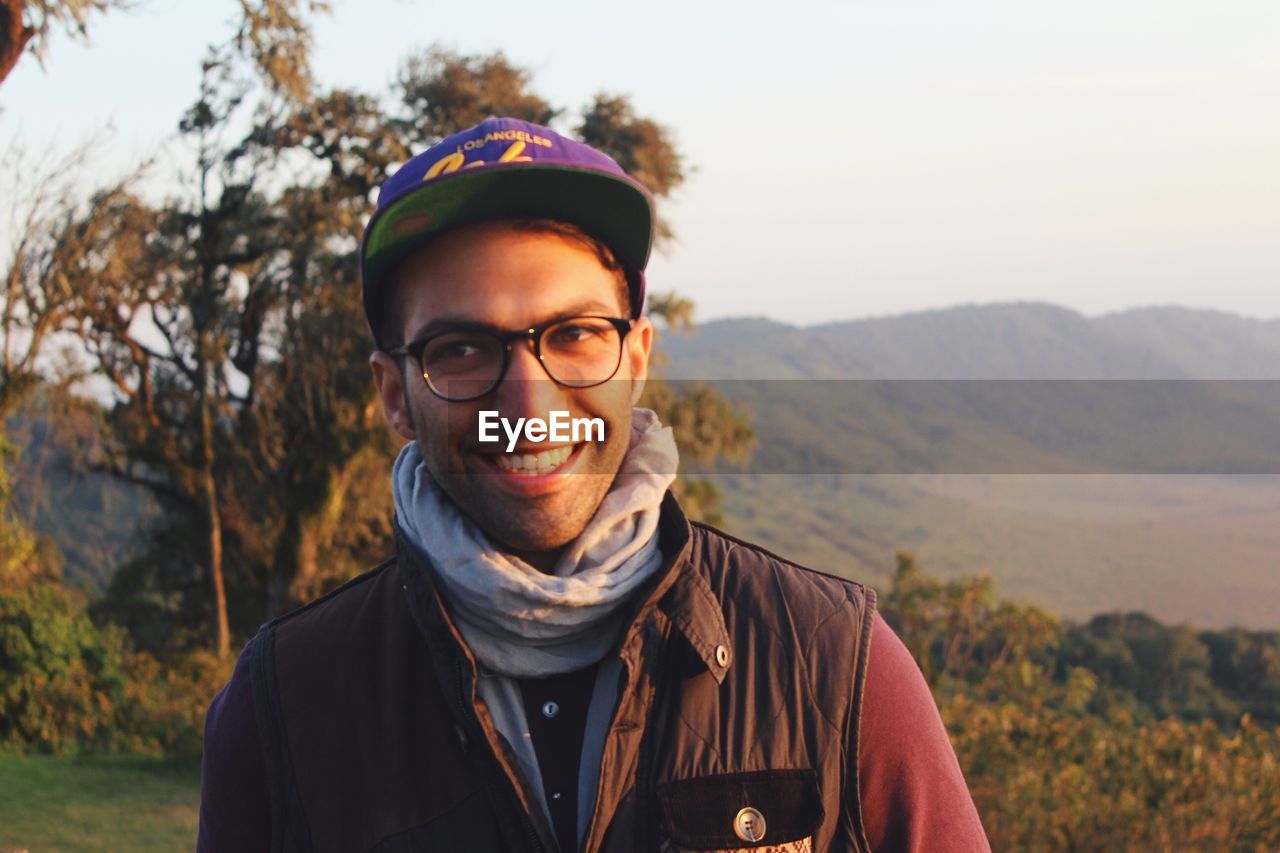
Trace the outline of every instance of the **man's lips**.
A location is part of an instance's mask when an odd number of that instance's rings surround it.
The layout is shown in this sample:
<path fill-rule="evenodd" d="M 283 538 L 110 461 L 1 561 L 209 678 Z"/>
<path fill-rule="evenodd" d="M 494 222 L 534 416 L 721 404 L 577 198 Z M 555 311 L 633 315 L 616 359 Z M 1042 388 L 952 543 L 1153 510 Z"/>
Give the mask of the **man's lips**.
<path fill-rule="evenodd" d="M 576 461 L 583 445 L 568 444 L 550 448 L 539 445 L 528 446 L 523 448 L 517 447 L 512 453 L 498 452 L 478 453 L 492 469 L 509 478 L 531 481 L 530 482 L 568 471 Z"/>

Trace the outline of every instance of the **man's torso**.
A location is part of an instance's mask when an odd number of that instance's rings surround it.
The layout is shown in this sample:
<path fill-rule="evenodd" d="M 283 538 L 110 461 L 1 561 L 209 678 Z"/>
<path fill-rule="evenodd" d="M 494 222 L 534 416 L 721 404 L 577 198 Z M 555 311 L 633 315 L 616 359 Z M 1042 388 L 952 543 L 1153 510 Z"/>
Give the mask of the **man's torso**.
<path fill-rule="evenodd" d="M 658 583 L 636 607 L 618 651 L 622 664 L 617 706 L 601 752 L 599 787 L 583 850 L 864 849 L 857 785 L 858 719 L 875 595 L 859 585 L 810 572 L 709 528 L 687 524 L 671 499 L 663 510 L 662 544 L 668 560 Z M 254 698 L 272 793 L 274 850 L 555 850 L 554 832 L 476 691 L 476 669 L 432 586 L 429 568 L 402 542 L 399 561 L 389 562 L 326 598 L 267 625 L 255 640 Z"/>

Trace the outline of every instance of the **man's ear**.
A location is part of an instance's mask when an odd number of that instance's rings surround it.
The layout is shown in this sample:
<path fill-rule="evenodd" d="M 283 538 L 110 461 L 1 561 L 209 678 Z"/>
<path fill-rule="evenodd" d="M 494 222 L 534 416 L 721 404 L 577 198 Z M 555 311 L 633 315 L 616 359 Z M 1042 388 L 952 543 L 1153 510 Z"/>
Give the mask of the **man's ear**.
<path fill-rule="evenodd" d="M 408 441 L 416 438 L 409 412 L 403 372 L 399 363 L 392 357 L 381 351 L 375 351 L 370 357 L 369 361 L 382 405 L 384 414 L 390 426 L 400 435 Z"/>
<path fill-rule="evenodd" d="M 632 383 L 632 406 L 636 405 L 642 395 L 647 377 L 649 361 L 654 340 L 654 331 L 651 321 L 646 317 L 640 317 L 634 323 L 626 339 L 626 350 L 625 357 L 629 360 Z"/>

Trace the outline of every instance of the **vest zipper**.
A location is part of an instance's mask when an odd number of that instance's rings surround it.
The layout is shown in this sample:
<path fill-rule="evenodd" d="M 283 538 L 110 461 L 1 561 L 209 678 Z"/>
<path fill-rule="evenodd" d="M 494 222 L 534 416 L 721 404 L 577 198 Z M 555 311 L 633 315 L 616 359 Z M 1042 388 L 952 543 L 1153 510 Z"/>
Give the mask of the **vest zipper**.
<path fill-rule="evenodd" d="M 513 790 L 508 792 L 508 799 L 512 800 L 513 811 L 518 815 L 531 849 L 537 853 L 546 853 L 532 821 L 520 803 L 518 797 Z M 456 685 L 460 709 L 465 723 L 473 724 L 475 728 L 480 728 L 479 721 L 475 716 L 471 703 L 466 697 L 464 668 L 461 660 L 455 660 Z M 488 774 L 484 774 L 483 783 L 489 795 L 490 802 L 497 802 L 498 798 Z M 482 730 L 480 734 L 484 742 L 489 743 Z M 494 763 L 498 763 L 497 756 L 491 756 Z M 497 768 L 501 773 L 501 767 Z"/>

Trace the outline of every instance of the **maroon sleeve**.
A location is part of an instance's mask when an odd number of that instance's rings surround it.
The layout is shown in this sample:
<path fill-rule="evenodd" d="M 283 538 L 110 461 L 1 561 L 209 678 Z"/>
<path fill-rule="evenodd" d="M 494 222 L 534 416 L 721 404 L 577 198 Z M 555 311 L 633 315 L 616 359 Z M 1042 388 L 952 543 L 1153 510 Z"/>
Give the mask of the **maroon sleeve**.
<path fill-rule="evenodd" d="M 231 679 L 214 698 L 206 715 L 202 763 L 201 801 L 197 853 L 256 853 L 269 850 L 271 839 L 271 815 L 264 762 L 257 731 L 249 664 L 252 645 L 252 640 L 241 652 Z"/>
<path fill-rule="evenodd" d="M 859 775 L 864 826 L 872 848 L 877 851 L 990 851 L 989 844 L 931 693 L 915 660 L 891 627 L 876 613 L 874 617 L 859 736 Z"/>

